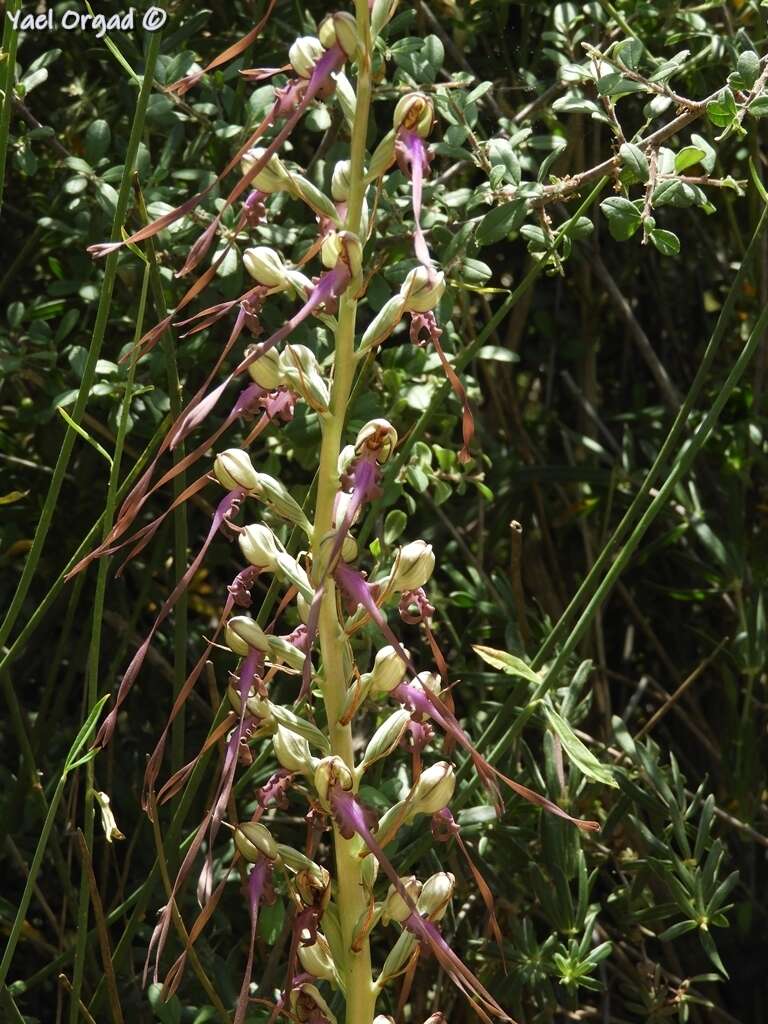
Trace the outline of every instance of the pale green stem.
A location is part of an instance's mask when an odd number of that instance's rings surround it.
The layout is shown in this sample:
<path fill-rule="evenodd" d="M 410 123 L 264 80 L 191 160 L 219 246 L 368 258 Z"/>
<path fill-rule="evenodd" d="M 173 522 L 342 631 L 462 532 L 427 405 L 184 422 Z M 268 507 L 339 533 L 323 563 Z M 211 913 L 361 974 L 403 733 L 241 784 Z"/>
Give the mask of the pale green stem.
<path fill-rule="evenodd" d="M 354 348 L 357 302 L 350 289 L 341 299 L 335 341 L 334 376 L 330 410 L 323 423 L 313 543 L 314 566 L 321 566 L 320 541 L 333 527 L 333 505 L 339 487 L 338 462 L 355 368 Z M 366 938 L 357 952 L 351 949 L 356 926 L 369 907 L 362 881 L 362 862 L 355 854 L 353 845 L 336 830 L 334 839 L 337 880 L 336 896 L 347 962 L 339 966 L 345 975 L 347 1024 L 372 1024 L 376 998 L 372 980 L 370 948 Z M 346 689 L 345 646 L 342 626 L 339 622 L 334 582 L 329 577 L 320 611 L 319 630 L 324 699 L 327 712 L 332 752 L 354 767 L 351 726 L 338 723 Z M 364 192 L 364 161 L 371 95 L 370 38 L 367 0 L 356 0 L 357 25 L 362 42 L 358 65 L 355 115 L 351 143 L 351 181 L 346 228 L 359 235 Z"/>
<path fill-rule="evenodd" d="M 136 318 L 133 349 L 120 414 L 106 498 L 102 540 L 107 538 L 114 522 L 119 484 L 119 478 L 132 398 L 138 354 L 138 344 L 143 328 L 150 276 L 148 264 L 144 271 Z M 87 670 L 86 705 L 85 713 L 86 717 L 98 698 L 103 615 L 109 566 L 109 559 L 105 557 L 99 561 L 93 607 L 92 630 Z M 77 1024 L 87 948 L 87 930 L 90 900 L 89 863 L 84 858 L 82 867 L 80 896 L 77 915 L 78 925 L 70 1007 L 70 1023 Z M 95 777 L 94 762 L 90 760 L 85 768 L 85 787 L 83 805 L 83 836 L 89 855 L 93 848 L 95 811 L 94 802 Z"/>

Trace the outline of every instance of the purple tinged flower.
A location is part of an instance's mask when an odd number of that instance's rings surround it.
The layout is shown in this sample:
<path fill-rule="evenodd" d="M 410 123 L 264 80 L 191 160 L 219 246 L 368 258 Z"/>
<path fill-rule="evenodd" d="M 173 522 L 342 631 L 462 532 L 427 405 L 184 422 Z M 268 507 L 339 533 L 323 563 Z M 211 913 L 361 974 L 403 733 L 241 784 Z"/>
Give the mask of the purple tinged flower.
<path fill-rule="evenodd" d="M 99 729 L 94 745 L 102 748 L 110 741 L 117 723 L 117 716 L 142 666 L 157 629 L 170 613 L 178 599 L 187 588 L 203 562 L 208 549 L 218 531 L 237 510 L 245 492 L 240 488 L 226 494 L 219 504 L 214 514 L 208 534 L 199 552 L 162 606 L 149 633 L 135 654 L 121 681 L 113 708 Z"/>
<path fill-rule="evenodd" d="M 325 52 L 317 62 L 308 80 L 300 80 L 292 83 L 278 95 L 272 109 L 218 176 L 204 189 L 173 210 L 157 219 L 122 241 L 97 244 L 89 247 L 88 252 L 97 257 L 105 256 L 127 244 L 136 244 L 153 236 L 194 210 L 202 201 L 240 162 L 269 126 L 289 114 L 287 122 L 227 196 L 217 218 L 245 192 L 270 159 L 289 137 L 293 129 L 312 101 L 324 92 L 332 91 L 335 86 L 332 75 L 344 64 L 346 57 L 340 47 L 335 46 Z M 185 294 L 182 304 L 189 300 Z"/>
<path fill-rule="evenodd" d="M 431 269 L 431 260 L 421 226 L 423 180 L 429 168 L 430 158 L 425 141 L 431 129 L 434 113 L 431 99 L 420 93 L 412 93 L 401 98 L 396 107 L 394 115 L 395 139 L 395 154 L 398 164 L 404 175 L 410 178 L 412 187 L 412 200 L 415 224 L 414 243 L 416 257 L 426 268 Z"/>
<path fill-rule="evenodd" d="M 397 131 L 395 145 L 396 158 L 401 171 L 410 179 L 412 188 L 412 202 L 415 225 L 414 232 L 414 251 L 419 262 L 426 267 L 431 268 L 431 260 L 421 224 L 423 193 L 423 182 L 429 168 L 430 158 L 424 139 L 416 133 L 401 126 Z"/>
<path fill-rule="evenodd" d="M 353 793 L 336 786 L 330 789 L 329 800 L 334 819 L 342 835 L 348 839 L 356 835 L 362 840 L 378 862 L 394 888 L 411 912 L 404 925 L 420 941 L 431 949 L 441 965 L 470 1002 L 473 1008 L 486 1024 L 490 1024 L 489 1013 L 503 1021 L 512 1021 L 480 982 L 449 947 L 434 924 L 422 918 L 413 899 L 372 833 L 372 815 L 359 801 Z"/>
<path fill-rule="evenodd" d="M 248 997 L 253 965 L 257 925 L 260 906 L 268 893 L 269 884 L 273 868 L 273 862 L 265 857 L 261 857 L 253 866 L 247 881 L 247 892 L 250 920 L 250 936 L 248 957 L 238 998 L 234 1020 L 234 1024 L 243 1024 L 248 1008 Z"/>
<path fill-rule="evenodd" d="M 170 433 L 170 447 L 175 446 L 206 418 L 216 405 L 229 384 L 234 378 L 247 370 L 249 366 L 289 336 L 302 323 L 319 308 L 340 295 L 346 287 L 351 277 L 349 265 L 341 258 L 336 266 L 322 275 L 300 309 L 280 328 L 264 341 L 256 344 L 231 373 L 209 395 L 198 392 L 178 418 Z"/>

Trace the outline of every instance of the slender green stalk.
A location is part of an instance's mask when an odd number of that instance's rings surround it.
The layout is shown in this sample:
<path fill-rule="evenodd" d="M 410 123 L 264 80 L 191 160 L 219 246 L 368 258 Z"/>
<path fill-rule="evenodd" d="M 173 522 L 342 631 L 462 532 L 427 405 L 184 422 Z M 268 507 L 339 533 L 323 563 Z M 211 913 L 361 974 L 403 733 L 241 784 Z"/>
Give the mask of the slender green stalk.
<path fill-rule="evenodd" d="M 11 994 L 4 985 L 0 989 L 0 1008 L 6 1016 L 2 1019 L 8 1020 L 8 1024 L 25 1024 L 24 1018 L 21 1014 L 16 1005 Z"/>
<path fill-rule="evenodd" d="M 66 431 L 34 537 L 16 592 L 0 628 L 0 650 L 6 644 L 21 611 L 39 562 L 56 507 L 58 497 L 69 463 L 77 434 L 70 426 Z M 116 204 L 111 236 L 112 241 L 119 241 L 127 210 L 130 194 L 132 173 L 143 130 L 152 83 L 155 63 L 159 52 L 161 33 L 151 34 L 147 52 L 145 73 L 137 101 L 126 152 L 124 169 Z M 71 416 L 72 420 L 78 425 L 81 421 L 95 377 L 96 365 L 101 352 L 110 310 L 117 269 L 118 253 L 114 252 L 107 257 L 92 336 L 77 398 Z"/>
<path fill-rule="evenodd" d="M 10 133 L 10 122 L 14 93 L 16 54 L 18 39 L 18 32 L 9 15 L 14 14 L 20 10 L 21 0 L 12 0 L 7 5 L 4 20 L 2 44 L 2 51 L 4 58 L 5 73 L 3 81 L 3 98 L 0 110 L 0 208 L 2 208 L 8 145 Z"/>
<path fill-rule="evenodd" d="M 10 647 L 4 649 L 0 661 L 0 672 L 6 670 L 22 653 L 28 641 L 56 600 L 66 582 L 67 574 L 91 548 L 101 530 L 105 514 L 103 512 L 95 522 L 28 619 Z M 151 455 L 168 428 L 168 420 L 166 417 L 156 431 L 151 440 L 121 485 L 117 497 L 118 501 L 125 497 L 145 467 Z"/>
<path fill-rule="evenodd" d="M 76 737 L 71 747 L 62 772 L 50 803 L 49 808 L 28 873 L 26 883 L 0 966 L 0 988 L 5 983 L 21 933 L 37 879 L 55 821 L 57 810 L 64 792 L 68 775 L 85 760 L 91 758 L 95 751 L 78 760 L 78 755 L 94 730 L 103 702 L 99 702 L 94 708 L 90 716 Z"/>
<path fill-rule="evenodd" d="M 174 699 L 186 680 L 186 663 L 188 620 L 188 595 L 185 589 L 174 606 Z M 165 359 L 171 418 L 175 422 L 180 414 L 182 406 L 181 388 L 176 358 L 175 340 L 169 327 L 161 336 L 160 343 Z M 185 572 L 188 547 L 187 503 L 182 503 L 173 511 L 174 537 L 174 585 Z M 154 241 L 150 238 L 146 243 L 151 293 L 156 316 L 160 322 L 167 314 L 167 304 L 157 262 Z M 171 732 L 171 765 L 175 771 L 182 766 L 185 728 L 185 710 L 183 706 L 173 724 Z M 186 486 L 186 474 L 182 472 L 175 476 L 172 482 L 173 498 L 177 499 Z M 137 200 L 142 223 L 150 223 L 142 191 L 137 187 Z M 175 446 L 173 453 L 174 466 L 186 455 L 184 443 Z"/>
<path fill-rule="evenodd" d="M 739 356 L 709 410 L 679 454 L 653 500 L 641 516 L 628 539 L 616 556 L 610 568 L 570 632 L 556 658 L 531 697 L 529 703 L 491 753 L 489 760 L 496 761 L 521 733 L 524 726 L 534 712 L 537 704 L 556 684 L 568 660 L 589 627 L 594 616 L 628 563 L 647 530 L 657 516 L 666 506 L 679 482 L 688 471 L 696 457 L 711 436 L 721 412 L 737 385 L 754 354 L 768 325 L 768 305 L 763 310 Z"/>
<path fill-rule="evenodd" d="M 183 853 L 186 844 L 180 843 L 181 832 L 193 800 L 200 786 L 207 777 L 208 764 L 215 748 L 211 747 L 196 763 L 178 806 L 172 818 L 163 847 L 166 858 L 173 858 L 180 849 Z M 129 951 L 136 932 L 143 922 L 148 904 L 157 883 L 160 879 L 159 860 L 156 858 L 144 882 L 132 896 L 130 900 L 136 899 L 131 917 L 122 930 L 120 938 L 113 953 L 112 961 L 116 971 L 120 968 Z M 91 1001 L 90 1008 L 92 1012 L 97 1013 L 102 1003 L 105 991 L 103 978 L 97 988 Z M 214 732 L 226 715 L 230 706 L 228 701 L 223 701 L 210 727 L 209 736 Z M 114 912 L 107 917 L 110 923 L 116 919 Z"/>
<path fill-rule="evenodd" d="M 34 752 L 20 704 L 9 673 L 5 671 L 0 674 L 0 683 L 10 714 L 10 723 L 19 746 L 22 769 L 19 774 L 16 790 L 10 804 L 6 819 L 0 827 L 0 849 L 4 849 L 9 828 L 21 812 L 25 793 L 30 792 L 32 801 L 39 804 L 40 817 L 44 819 L 50 809 L 43 786 L 41 785 Z M 52 844 L 53 858 L 59 881 L 67 898 L 74 900 L 74 891 L 71 885 L 69 873 L 61 848 L 58 837 L 54 834 Z"/>
<path fill-rule="evenodd" d="M 77 939 L 72 984 L 72 999 L 70 1003 L 70 1023 L 77 1024 L 88 937 L 88 923 L 91 887 L 89 881 L 90 852 L 93 846 L 95 810 L 94 803 L 94 764 L 91 760 L 86 766 L 85 789 L 83 804 L 83 837 L 88 857 L 82 863 L 80 895 L 77 914 Z M 128 370 L 105 501 L 105 511 L 101 540 L 105 540 L 112 528 L 116 509 L 119 478 L 132 398 L 138 352 L 138 345 L 143 329 L 149 283 L 149 267 L 147 263 L 144 271 L 135 324 L 134 347 Z M 93 607 L 91 640 L 87 668 L 85 717 L 97 701 L 104 603 L 110 560 L 106 557 L 99 560 Z"/>
<path fill-rule="evenodd" d="M 320 541 L 332 529 L 334 500 L 339 488 L 338 461 L 355 370 L 354 344 L 357 302 L 349 289 L 341 299 L 335 342 L 334 375 L 330 411 L 323 423 L 313 541 L 313 562 L 316 567 L 322 564 Z M 346 1024 L 371 1024 L 375 1011 L 376 992 L 373 986 L 369 939 L 352 945 L 355 928 L 367 910 L 367 901 L 361 875 L 362 861 L 357 857 L 354 844 L 334 829 L 334 843 L 338 888 L 337 898 L 346 957 L 345 970 Z M 339 723 L 346 684 L 344 632 L 338 618 L 335 588 L 332 580 L 328 578 L 320 612 L 319 636 L 323 670 L 323 695 L 328 718 L 332 751 L 354 769 L 351 727 Z M 359 236 L 364 192 L 364 163 L 371 97 L 371 63 L 368 0 L 356 0 L 357 27 L 362 44 L 358 65 L 355 114 L 351 144 L 351 187 L 348 203 L 346 228 Z"/>
<path fill-rule="evenodd" d="M 736 300 L 740 295 L 753 258 L 768 224 L 768 207 L 765 207 L 739 269 L 730 288 L 692 384 L 665 440 L 635 497 L 592 567 L 532 662 L 532 668 L 539 670 L 551 656 L 573 622 L 578 611 L 595 592 L 602 575 L 624 538 L 643 515 L 650 493 L 659 480 L 669 459 L 679 447 L 680 440 L 687 428 L 690 416 L 728 329 Z M 515 700 L 510 697 L 499 710 L 478 741 L 480 748 L 484 749 L 498 738 L 505 724 L 515 712 Z"/>

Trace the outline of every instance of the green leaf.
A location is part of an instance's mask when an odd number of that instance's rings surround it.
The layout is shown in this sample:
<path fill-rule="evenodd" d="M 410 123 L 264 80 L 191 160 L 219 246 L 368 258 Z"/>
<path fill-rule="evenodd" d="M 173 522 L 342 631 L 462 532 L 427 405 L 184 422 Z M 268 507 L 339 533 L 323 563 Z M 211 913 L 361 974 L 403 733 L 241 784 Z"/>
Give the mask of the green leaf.
<path fill-rule="evenodd" d="M 468 285 L 479 285 L 490 279 L 492 275 L 492 270 L 486 263 L 472 258 L 465 258 L 456 269 L 456 275 L 461 282 Z"/>
<path fill-rule="evenodd" d="M 112 458 L 109 454 L 82 426 L 75 422 L 72 418 L 60 404 L 56 410 L 67 423 L 69 427 L 85 440 L 101 454 L 111 467 L 113 462 Z M 91 393 L 94 393 L 93 388 Z"/>
<path fill-rule="evenodd" d="M 171 996 L 166 1002 L 163 997 L 163 985 L 156 983 L 150 985 L 147 994 L 154 1016 L 163 1024 L 180 1024 L 182 1011 L 181 1003 L 176 995 Z"/>
<path fill-rule="evenodd" d="M 92 166 L 108 153 L 111 140 L 111 130 L 107 120 L 97 119 L 90 124 L 85 134 L 85 157 Z"/>
<path fill-rule="evenodd" d="M 644 183 L 648 179 L 649 168 L 646 156 L 640 147 L 631 143 L 625 143 L 620 147 L 619 154 L 624 166 L 629 169 L 637 180 Z"/>
<path fill-rule="evenodd" d="M 644 49 L 642 42 L 638 39 L 628 39 L 619 43 L 616 48 L 616 56 L 625 66 L 631 70 L 636 70 L 639 65 L 643 55 Z"/>
<path fill-rule="evenodd" d="M 737 63 L 737 73 L 742 83 L 747 89 L 751 89 L 754 85 L 760 73 L 760 60 L 757 53 L 752 50 L 747 50 L 739 56 Z"/>
<path fill-rule="evenodd" d="M 111 696 L 107 694 L 100 699 L 93 707 L 85 722 L 84 722 L 69 750 L 64 766 L 64 775 L 72 770 L 75 765 L 79 752 L 88 740 L 95 727 L 104 706 Z"/>
<path fill-rule="evenodd" d="M 758 96 L 748 107 L 748 113 L 757 118 L 768 115 L 768 96 Z"/>
<path fill-rule="evenodd" d="M 285 917 L 285 906 L 283 900 L 277 898 L 272 905 L 267 904 L 260 908 L 258 926 L 260 935 L 268 946 L 272 946 L 276 943 L 282 929 Z"/>
<path fill-rule="evenodd" d="M 654 207 L 660 207 L 666 205 L 682 208 L 692 205 L 695 199 L 695 194 L 691 187 L 680 181 L 675 179 L 664 181 L 653 190 L 652 201 Z"/>
<path fill-rule="evenodd" d="M 589 749 L 576 735 L 569 724 L 554 708 L 547 700 L 544 705 L 544 712 L 549 725 L 558 737 L 566 754 L 573 763 L 585 776 L 603 784 L 613 787 L 618 789 L 618 784 L 614 777 L 611 769 L 601 763 Z"/>
<path fill-rule="evenodd" d="M 677 235 L 670 231 L 654 228 L 649 231 L 649 236 L 652 242 L 659 252 L 666 256 L 670 256 L 679 255 L 681 248 L 680 240 Z"/>
<path fill-rule="evenodd" d="M 681 173 L 696 164 L 701 162 L 706 155 L 705 151 L 695 146 L 686 146 L 677 153 L 675 157 L 675 172 Z"/>
<path fill-rule="evenodd" d="M 501 670 L 507 674 L 522 677 L 535 684 L 541 683 L 541 677 L 520 658 L 506 652 L 482 645 L 472 645 L 475 652 L 487 663 L 493 667 Z"/>
<path fill-rule="evenodd" d="M 598 93 L 603 96 L 618 97 L 628 94 L 647 91 L 647 87 L 640 83 L 626 78 L 619 73 L 611 73 L 599 79 L 597 86 Z"/>
<path fill-rule="evenodd" d="M 612 237 L 618 241 L 628 241 L 640 226 L 642 221 L 641 212 L 637 204 L 623 197 L 618 196 L 605 199 L 599 206 L 607 218 L 609 231 Z"/>
<path fill-rule="evenodd" d="M 405 513 L 399 509 L 393 509 L 386 516 L 384 527 L 384 540 L 389 545 L 393 544 L 402 534 L 407 524 L 408 519 Z"/>
<path fill-rule="evenodd" d="M 659 941 L 664 942 L 669 942 L 699 927 L 696 921 L 686 920 L 677 923 L 668 928 L 658 936 Z"/>
<path fill-rule="evenodd" d="M 702 136 L 693 132 L 691 136 L 691 143 L 705 154 L 700 160 L 701 165 L 706 174 L 711 174 L 714 168 L 717 154 L 713 146 Z"/>
<path fill-rule="evenodd" d="M 519 229 L 525 218 L 527 207 L 524 199 L 519 199 L 493 208 L 484 216 L 477 227 L 476 238 L 478 245 L 485 246 L 501 240 L 513 231 Z"/>
<path fill-rule="evenodd" d="M 504 176 L 506 180 L 516 185 L 520 183 L 521 177 L 521 166 L 517 156 L 508 140 L 504 139 L 491 139 L 487 146 L 487 155 L 490 163 L 493 167 L 500 166 L 504 169 Z"/>
<path fill-rule="evenodd" d="M 737 112 L 736 102 L 733 93 L 730 88 L 726 87 L 718 94 L 718 96 L 707 105 L 707 115 L 712 123 L 720 127 L 726 127 L 730 125 Z"/>
<path fill-rule="evenodd" d="M 690 51 L 686 49 L 679 52 L 670 59 L 657 68 L 651 76 L 649 80 L 654 83 L 666 81 L 673 76 L 686 61 L 689 57 Z"/>
<path fill-rule="evenodd" d="M 728 972 L 724 966 L 716 947 L 714 940 L 710 932 L 701 927 L 699 930 L 699 938 L 702 946 L 711 961 L 717 969 L 726 978 L 730 977 Z"/>

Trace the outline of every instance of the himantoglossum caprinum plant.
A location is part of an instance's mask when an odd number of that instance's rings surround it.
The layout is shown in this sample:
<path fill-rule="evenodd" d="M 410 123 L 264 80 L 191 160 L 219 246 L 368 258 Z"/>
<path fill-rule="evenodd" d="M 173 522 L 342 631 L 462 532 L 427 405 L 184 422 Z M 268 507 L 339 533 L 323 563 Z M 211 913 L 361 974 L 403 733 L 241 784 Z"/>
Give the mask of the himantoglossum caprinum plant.
<path fill-rule="evenodd" d="M 393 12 L 392 0 L 362 1 L 352 13 L 327 16 L 316 37 L 299 37 L 289 49 L 290 84 L 277 90 L 273 108 L 217 180 L 240 168 L 239 179 L 186 259 L 181 276 L 196 269 L 222 227 L 223 210 L 240 202 L 236 231 L 170 316 L 141 339 L 142 351 L 151 347 L 172 319 L 190 334 L 232 314 L 235 322 L 215 364 L 169 431 L 155 458 L 124 503 L 106 542 L 78 565 L 129 545 L 128 559 L 144 548 L 170 510 L 213 482 L 224 487 L 204 543 L 164 605 L 126 672 L 96 742 L 106 745 L 156 632 L 200 567 L 212 542 L 236 536 L 243 565 L 229 587 L 219 624 L 178 695 L 146 772 L 144 802 L 149 813 L 180 790 L 202 752 L 224 737 L 225 750 L 209 809 L 191 841 L 152 936 L 145 973 L 158 978 L 178 893 L 195 870 L 200 914 L 189 933 L 193 942 L 215 910 L 231 872 L 249 864 L 244 904 L 250 931 L 249 950 L 234 1020 L 242 1024 L 249 1006 L 258 915 L 278 882 L 294 906 L 287 977 L 273 1004 L 273 1018 L 333 1024 L 332 991 L 343 993 L 348 1024 L 385 1024 L 394 1018 L 376 1013 L 384 991 L 400 977 L 408 986 L 420 954 L 431 953 L 484 1022 L 512 1019 L 444 939 L 439 926 L 453 895 L 455 876 L 443 870 L 423 879 L 399 874 L 386 849 L 401 828 L 421 819 L 439 843 L 457 843 L 487 908 L 491 929 L 502 946 L 491 892 L 470 857 L 450 808 L 456 782 L 454 767 L 434 750 L 443 739 L 469 756 L 500 815 L 503 786 L 587 831 L 598 824 L 573 818 L 551 801 L 499 773 L 475 748 L 452 710 L 450 671 L 431 625 L 437 614 L 425 591 L 437 561 L 430 545 L 416 538 L 401 546 L 387 565 L 366 566 L 354 537 L 356 523 L 380 493 L 381 473 L 399 442 L 395 426 L 384 420 L 372 420 L 344 445 L 346 415 L 355 371 L 409 316 L 412 341 L 433 345 L 464 410 L 462 459 L 469 460 L 473 421 L 462 385 L 441 348 L 436 312 L 446 281 L 432 261 L 420 219 L 434 112 L 430 97 L 415 91 L 402 96 L 394 108 L 392 129 L 369 154 L 366 147 L 372 91 L 371 54 L 376 36 Z M 355 316 L 366 286 L 366 245 L 374 228 L 369 205 L 395 163 L 411 182 L 414 266 L 393 296 L 360 331 Z M 272 197 L 282 191 L 305 203 L 316 215 L 317 237 L 298 267 L 265 245 L 252 245 L 241 256 L 254 285 L 239 298 L 179 319 L 179 312 L 201 295 L 238 231 L 269 221 Z M 193 761 L 157 788 L 169 729 L 200 676 L 214 646 L 223 642 L 233 656 L 228 715 Z M 290 420 L 301 401 L 318 416 L 322 430 L 316 499 L 311 519 L 280 480 L 258 470 L 258 450 L 248 451 L 270 426 Z M 328 196 L 277 155 L 312 103 L 339 103 L 350 132 L 349 158 L 336 163 Z M 126 537 L 150 498 L 178 473 L 199 462 L 233 423 L 245 415 L 257 418 L 242 447 L 223 449 L 163 514 Z M 357 794 L 370 766 L 403 753 L 410 763 L 411 788 L 378 820 Z M 249 747 L 267 740 L 272 744 L 276 771 L 258 792 L 251 820 L 230 821 L 237 767 L 250 761 Z M 165 453 L 200 429 L 233 383 L 241 388 L 222 424 L 170 469 L 158 472 Z M 290 342 L 294 329 L 312 317 L 336 338 L 333 367 L 324 369 L 310 347 Z M 271 815 L 290 801 L 305 808 L 308 835 L 303 851 L 281 843 Z M 278 614 L 263 628 L 249 613 L 252 586 L 260 576 L 275 578 L 282 590 Z M 295 313 L 269 337 L 260 340 L 260 310 L 277 294 L 295 302 Z M 137 244 L 197 208 L 213 185 L 126 240 Z M 261 517 L 260 510 L 303 533 L 304 549 L 293 555 Z M 379 639 L 372 665 L 357 664 L 350 638 L 365 627 Z M 427 658 L 401 646 L 392 619 L 421 627 Z M 215 884 L 214 855 L 224 827 L 235 839 L 227 876 Z M 353 744 L 353 729 L 373 707 L 380 723 L 360 751 Z M 280 675 L 295 679 L 294 702 L 288 706 L 274 701 L 271 684 Z M 384 962 L 372 964 L 370 935 L 379 928 L 391 939 Z M 185 949 L 164 976 L 168 993 L 178 988 L 187 956 Z M 279 69 L 259 69 L 245 76 L 258 81 Z M 297 626 L 280 630 L 292 606 Z M 201 76 L 197 73 L 176 86 L 183 92 Z M 438 1006 L 426 1024 L 446 1021 Z M 113 243 L 94 247 L 97 256 L 112 250 Z M 258 339 L 236 351 L 243 335 Z M 314 261 L 320 264 L 314 278 L 305 272 Z M 221 375 L 232 354 L 235 366 Z"/>

